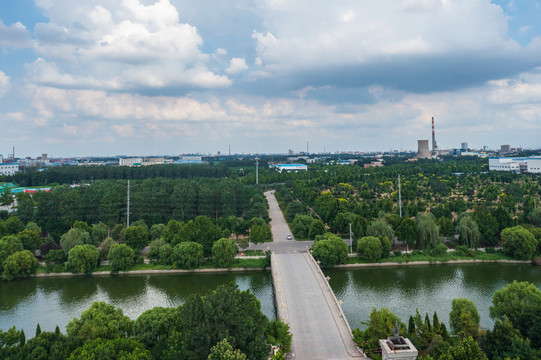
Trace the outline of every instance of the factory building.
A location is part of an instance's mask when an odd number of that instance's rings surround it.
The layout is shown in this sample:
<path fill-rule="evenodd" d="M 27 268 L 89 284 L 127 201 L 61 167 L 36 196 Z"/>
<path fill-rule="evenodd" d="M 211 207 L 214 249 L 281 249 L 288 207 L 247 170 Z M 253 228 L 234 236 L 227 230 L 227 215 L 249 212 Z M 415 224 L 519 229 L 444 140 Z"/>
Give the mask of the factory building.
<path fill-rule="evenodd" d="M 293 172 L 303 171 L 307 171 L 307 165 L 299 164 L 269 164 L 270 169 L 271 168 L 275 168 L 278 172 L 282 173 L 282 171 L 286 171 L 288 172 L 295 171 Z"/>
<path fill-rule="evenodd" d="M 0 176 L 9 176 L 13 175 L 19 171 L 19 165 L 17 164 L 8 164 L 0 163 Z"/>
<path fill-rule="evenodd" d="M 418 150 L 416 155 L 417 159 L 431 159 L 432 157 L 430 153 L 429 146 L 429 141 L 427 140 L 418 140 Z"/>
<path fill-rule="evenodd" d="M 508 171 L 516 173 L 530 173 L 541 174 L 541 157 L 523 157 L 519 158 L 489 158 L 489 171 Z"/>

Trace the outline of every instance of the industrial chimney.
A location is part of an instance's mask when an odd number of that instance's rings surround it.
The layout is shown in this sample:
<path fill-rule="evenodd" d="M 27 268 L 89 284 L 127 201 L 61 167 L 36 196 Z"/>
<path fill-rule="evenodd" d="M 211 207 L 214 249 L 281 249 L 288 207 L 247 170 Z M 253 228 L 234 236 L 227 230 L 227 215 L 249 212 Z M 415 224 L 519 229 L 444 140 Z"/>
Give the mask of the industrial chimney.
<path fill-rule="evenodd" d="M 434 117 L 432 117 L 432 154 L 433 156 L 437 156 L 438 152 L 438 147 L 435 138 L 435 130 L 434 121 Z"/>
<path fill-rule="evenodd" d="M 429 140 L 418 140 L 418 149 L 416 157 L 419 159 L 430 159 L 431 157 L 430 151 L 429 148 Z"/>

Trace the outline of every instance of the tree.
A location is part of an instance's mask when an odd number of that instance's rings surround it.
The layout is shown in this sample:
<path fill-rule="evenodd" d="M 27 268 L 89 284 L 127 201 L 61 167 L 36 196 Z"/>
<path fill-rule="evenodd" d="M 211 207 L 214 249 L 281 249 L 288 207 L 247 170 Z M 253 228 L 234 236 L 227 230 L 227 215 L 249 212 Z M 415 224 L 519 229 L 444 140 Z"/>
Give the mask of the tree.
<path fill-rule="evenodd" d="M 64 252 L 67 256 L 70 250 L 77 245 L 89 244 L 90 238 L 89 233 L 82 231 L 77 228 L 73 228 L 66 233 L 62 235 L 60 240 L 60 244 Z"/>
<path fill-rule="evenodd" d="M 541 291 L 533 284 L 526 282 L 519 282 L 515 281 L 500 290 L 495 291 L 493 297 L 493 306 L 490 307 L 489 312 L 491 317 L 502 321 L 507 317 L 514 327 L 519 330 L 523 337 L 528 338 L 532 341 L 532 347 L 537 348 L 541 347 L 541 337 L 538 326 L 541 322 Z"/>
<path fill-rule="evenodd" d="M 74 273 L 80 273 L 91 274 L 98 264 L 99 256 L 99 250 L 95 246 L 87 244 L 82 245 L 76 245 L 68 252 L 67 261 L 66 265 L 68 269 Z"/>
<path fill-rule="evenodd" d="M 309 236 L 311 224 L 316 220 L 308 215 L 297 214 L 292 222 L 293 230 L 292 230 L 295 237 L 302 239 L 308 238 Z"/>
<path fill-rule="evenodd" d="M 159 343 L 164 342 L 178 325 L 178 308 L 171 308 L 155 307 L 144 312 L 137 318 L 133 324 L 133 334 L 134 338 L 141 342 L 147 348 L 151 349 Z"/>
<path fill-rule="evenodd" d="M 167 227 L 163 224 L 154 224 L 150 229 L 150 238 L 151 240 L 155 240 L 161 238 L 163 235 L 166 228 Z"/>
<path fill-rule="evenodd" d="M 376 261 L 380 259 L 382 255 L 382 249 L 381 242 L 378 238 L 371 236 L 367 236 L 360 239 L 357 244 L 357 255 L 364 260 L 371 261 Z"/>
<path fill-rule="evenodd" d="M 178 244 L 174 246 L 172 253 L 170 261 L 178 267 L 186 269 L 191 269 L 197 267 L 204 262 L 204 258 L 203 245 L 190 241 L 186 241 Z M 164 244 L 160 250 L 160 259 L 162 258 L 162 254 L 165 250 L 161 249 L 171 245 L 167 244 Z"/>
<path fill-rule="evenodd" d="M 38 261 L 30 251 L 26 250 L 21 250 L 23 251 L 18 251 L 10 255 L 4 260 L 3 265 L 3 277 L 7 280 L 13 280 L 15 277 L 20 276 L 26 277 L 27 276 L 34 275 L 39 265 Z"/>
<path fill-rule="evenodd" d="M 78 229 L 84 232 L 86 232 L 90 234 L 92 231 L 92 227 L 88 225 L 85 221 L 78 220 L 74 222 L 72 228 Z"/>
<path fill-rule="evenodd" d="M 530 340 L 522 338 L 520 332 L 514 328 L 512 324 L 506 316 L 503 321 L 496 320 L 493 330 L 488 330 L 481 340 L 481 346 L 487 356 L 491 359 L 532 359 L 537 358 L 533 349 L 532 349 Z"/>
<path fill-rule="evenodd" d="M 108 256 L 108 260 L 112 268 L 113 272 L 129 270 L 135 263 L 135 259 L 136 255 L 134 250 L 126 244 L 119 244 L 115 243 L 111 245 Z"/>
<path fill-rule="evenodd" d="M 269 226 L 265 224 L 264 225 L 254 224 L 250 227 L 250 239 L 253 243 L 257 245 L 257 244 L 262 243 L 269 240 L 271 238 L 271 234 Z"/>
<path fill-rule="evenodd" d="M 320 220 L 314 220 L 310 226 L 309 235 L 309 237 L 313 239 L 314 238 L 318 235 L 323 235 L 326 231 L 325 224 Z"/>
<path fill-rule="evenodd" d="M 131 333 L 132 327 L 132 322 L 128 317 L 123 314 L 122 310 L 115 307 L 104 302 L 94 302 L 88 309 L 82 312 L 80 318 L 75 318 L 67 324 L 66 329 L 68 336 L 77 338 L 82 340 L 107 339 L 114 339 L 127 337 Z"/>
<path fill-rule="evenodd" d="M 482 207 L 476 207 L 472 215 L 477 224 L 478 224 L 482 239 L 484 244 L 489 245 L 494 245 L 498 243 L 499 239 L 497 235 L 498 229 L 498 224 L 496 219 L 486 208 Z"/>
<path fill-rule="evenodd" d="M 439 228 L 435 222 L 434 217 L 430 214 L 419 214 L 416 219 L 418 231 L 418 247 L 422 249 L 431 249 L 443 241 L 439 233 Z"/>
<path fill-rule="evenodd" d="M 416 222 L 412 219 L 408 218 L 404 218 L 401 222 L 397 229 L 397 235 L 399 240 L 405 241 L 410 248 L 413 247 L 417 238 L 417 231 L 418 233 Z"/>
<path fill-rule="evenodd" d="M 394 242 L 395 236 L 394 230 L 391 225 L 386 224 L 383 220 L 379 219 L 368 225 L 366 232 L 367 236 L 372 236 L 381 239 L 385 237 L 391 242 Z"/>
<path fill-rule="evenodd" d="M 124 231 L 124 238 L 126 245 L 130 246 L 138 255 L 144 247 L 148 244 L 149 240 L 148 230 L 146 227 L 138 225 L 140 226 L 131 226 L 127 227 Z"/>
<path fill-rule="evenodd" d="M 452 332 L 457 335 L 462 339 L 469 337 L 477 338 L 479 330 L 480 317 L 473 301 L 465 298 L 455 298 L 452 302 L 452 309 L 449 315 L 449 322 Z"/>
<path fill-rule="evenodd" d="M 232 346 L 228 342 L 226 338 L 225 338 L 210 349 L 210 353 L 207 360 L 246 360 L 248 359 L 245 354 L 244 354 L 239 350 L 234 350 Z"/>
<path fill-rule="evenodd" d="M 520 226 L 515 226 L 515 227 L 504 229 L 501 234 L 502 240 L 502 248 L 508 255 L 516 259 L 530 260 L 537 250 L 537 241 L 531 232 Z"/>
<path fill-rule="evenodd" d="M 278 346 L 286 352 L 289 352 L 291 344 L 292 339 L 292 335 L 290 332 L 290 328 L 288 324 L 283 322 L 279 319 L 275 319 L 270 321 L 267 326 L 265 333 L 267 337 L 267 342 L 273 345 Z"/>
<path fill-rule="evenodd" d="M 125 228 L 126 227 L 122 224 L 116 224 L 113 228 L 111 232 L 111 236 L 113 239 L 114 240 L 118 242 L 118 241 L 123 240 L 123 232 Z"/>
<path fill-rule="evenodd" d="M 102 222 L 100 222 L 92 225 L 91 234 L 92 244 L 96 245 L 100 243 L 107 237 L 108 233 L 108 229 L 107 225 Z"/>
<path fill-rule="evenodd" d="M 104 261 L 107 260 L 111 246 L 118 243 L 111 239 L 113 238 L 108 237 L 101 243 L 99 248 L 100 254 L 100 261 Z"/>
<path fill-rule="evenodd" d="M 3 264 L 6 259 L 11 255 L 18 251 L 24 250 L 23 244 L 18 237 L 14 236 L 5 236 L 0 239 L 0 272 L 3 272 Z"/>
<path fill-rule="evenodd" d="M 22 242 L 25 249 L 30 251 L 33 252 L 39 247 L 41 243 L 41 239 L 40 235 L 38 231 L 25 229 L 16 235 L 21 241 Z"/>
<path fill-rule="evenodd" d="M 246 354 L 249 359 L 258 360 L 266 359 L 270 350 L 264 338 L 264 333 L 268 320 L 261 311 L 259 300 L 249 291 L 240 291 L 235 283 L 217 287 L 214 291 L 204 296 L 198 295 L 191 296 L 180 308 L 181 328 L 182 339 L 185 345 L 187 360 L 197 360 L 207 358 L 212 347 L 226 337 L 232 347 Z"/>
<path fill-rule="evenodd" d="M 354 335 L 357 339 L 366 341 L 384 339 L 393 335 L 393 331 L 398 321 L 400 329 L 400 334 L 402 335 L 406 332 L 406 327 L 395 314 L 394 314 L 387 308 L 382 308 L 379 310 L 372 308 L 368 322 L 361 322 L 368 327 L 362 332 L 357 331 Z"/>
<path fill-rule="evenodd" d="M 230 239 L 222 238 L 215 242 L 212 248 L 212 258 L 217 267 L 230 267 L 233 263 L 237 252 L 237 248 L 233 242 Z"/>
<path fill-rule="evenodd" d="M 174 249 L 173 249 L 172 245 L 167 243 L 160 247 L 158 251 L 158 263 L 161 264 L 169 264 L 169 265 L 173 264 L 173 253 Z"/>
<path fill-rule="evenodd" d="M 99 338 L 97 339 L 85 342 L 82 346 L 74 350 L 69 359 L 72 360 L 85 360 L 89 359 L 98 360 L 151 360 L 152 358 L 150 351 L 144 348 L 144 346 L 136 340 L 132 339 L 119 338 L 117 339 L 103 339 Z"/>
<path fill-rule="evenodd" d="M 23 222 L 16 216 L 10 216 L 4 223 L 6 230 L 8 235 L 14 235 L 24 230 L 25 228 Z"/>
<path fill-rule="evenodd" d="M 488 359 L 481 349 L 476 341 L 471 337 L 467 337 L 469 338 L 464 339 L 459 346 L 449 348 L 449 349 L 438 358 L 438 360 L 488 360 Z"/>
<path fill-rule="evenodd" d="M 481 237 L 481 233 L 479 231 L 478 226 L 476 222 L 471 215 L 465 215 L 460 218 L 458 222 L 457 228 L 457 232 L 459 236 L 460 243 L 470 248 L 477 248 Z"/>
<path fill-rule="evenodd" d="M 317 241 L 313 244 L 312 253 L 315 259 L 321 262 L 322 266 L 329 266 L 346 263 L 348 254 L 348 247 L 344 241 L 339 237 L 332 234 L 328 233 L 323 235 L 323 239 Z"/>

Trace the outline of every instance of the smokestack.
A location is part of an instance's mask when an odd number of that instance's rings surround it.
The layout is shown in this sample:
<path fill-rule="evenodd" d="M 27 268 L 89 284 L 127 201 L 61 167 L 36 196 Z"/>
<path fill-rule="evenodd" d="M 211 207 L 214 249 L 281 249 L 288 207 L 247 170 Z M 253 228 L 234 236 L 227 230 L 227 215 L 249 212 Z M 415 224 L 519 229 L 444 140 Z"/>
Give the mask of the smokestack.
<path fill-rule="evenodd" d="M 432 117 L 432 155 L 436 156 L 438 151 L 438 149 L 435 137 L 435 130 L 434 121 L 434 117 Z"/>
<path fill-rule="evenodd" d="M 416 157 L 419 159 L 430 159 L 431 157 L 429 147 L 429 140 L 418 140 L 418 151 Z"/>

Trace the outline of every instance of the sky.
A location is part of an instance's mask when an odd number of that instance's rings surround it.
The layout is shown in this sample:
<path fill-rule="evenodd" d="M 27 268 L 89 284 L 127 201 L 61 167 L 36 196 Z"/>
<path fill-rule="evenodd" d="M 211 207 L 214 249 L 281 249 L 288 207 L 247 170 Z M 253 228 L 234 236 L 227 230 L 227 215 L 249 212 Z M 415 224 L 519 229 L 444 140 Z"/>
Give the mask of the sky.
<path fill-rule="evenodd" d="M 541 148 L 541 0 L 334 0 L 197 0 L 0 0 L 0 154 L 7 156 L 15 145 L 16 156 L 65 156 L 147 155 L 228 152 L 230 144 L 232 153 L 285 153 L 289 150 L 311 152 L 416 150 L 418 139 L 431 139 L 431 118 L 435 116 L 436 136 L 439 148 L 455 148 L 465 141 L 472 147 L 499 148 L 501 144 L 527 148 Z"/>

